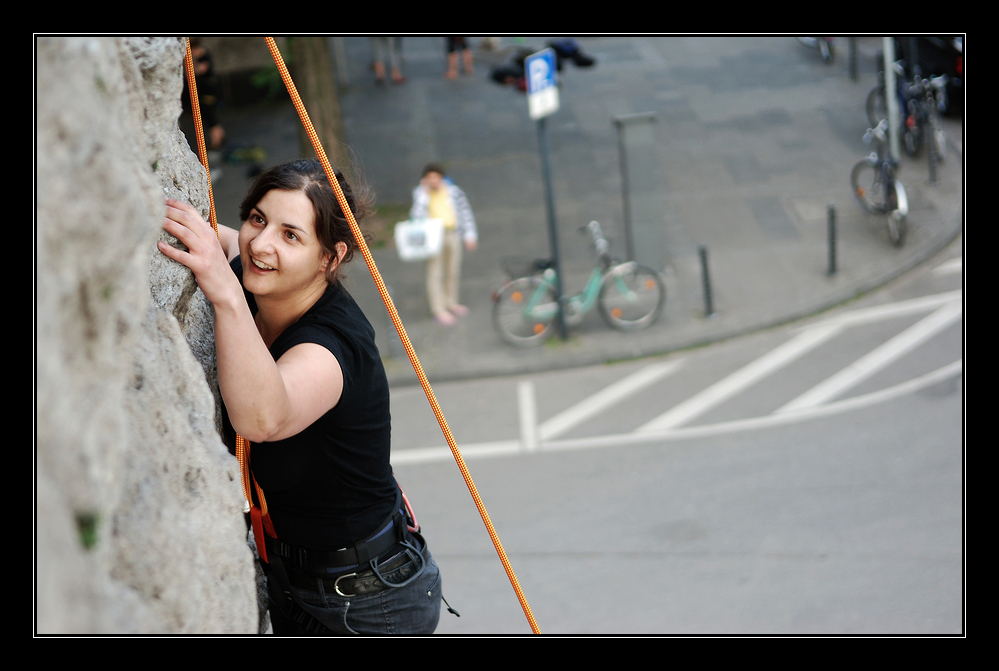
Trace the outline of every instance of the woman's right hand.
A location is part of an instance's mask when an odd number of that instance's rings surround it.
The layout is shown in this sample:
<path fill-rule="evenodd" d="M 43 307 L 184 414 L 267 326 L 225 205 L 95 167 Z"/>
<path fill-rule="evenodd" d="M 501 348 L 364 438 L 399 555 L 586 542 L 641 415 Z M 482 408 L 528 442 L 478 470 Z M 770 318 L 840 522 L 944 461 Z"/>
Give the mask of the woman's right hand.
<path fill-rule="evenodd" d="M 167 199 L 163 229 L 175 237 L 188 248 L 186 251 L 175 247 L 164 241 L 158 242 L 158 247 L 164 255 L 186 266 L 193 272 L 202 291 L 213 304 L 237 298 L 242 299 L 242 293 L 237 279 L 231 270 L 226 254 L 215 231 L 192 206 L 174 199 Z"/>

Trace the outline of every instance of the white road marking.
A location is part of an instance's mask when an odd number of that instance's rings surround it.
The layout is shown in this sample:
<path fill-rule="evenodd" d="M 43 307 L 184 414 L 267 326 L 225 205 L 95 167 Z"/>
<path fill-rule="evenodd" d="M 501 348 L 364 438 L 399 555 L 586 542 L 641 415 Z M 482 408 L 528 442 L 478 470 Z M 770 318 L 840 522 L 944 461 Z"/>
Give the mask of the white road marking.
<path fill-rule="evenodd" d="M 844 326 L 853 326 L 926 312 L 956 300 L 960 300 L 962 296 L 962 290 L 956 290 L 892 303 L 853 310 L 821 321 L 798 330 L 806 330 L 817 326 L 838 324 Z"/>
<path fill-rule="evenodd" d="M 932 372 L 886 389 L 824 405 L 785 413 L 699 426 L 679 428 L 645 434 L 629 434 L 557 441 L 545 446 L 545 451 L 556 451 L 638 444 L 655 441 L 665 441 L 719 435 L 773 427 L 819 418 L 872 406 L 912 393 L 960 374 L 963 370 L 963 362 L 959 360 Z"/>
<path fill-rule="evenodd" d="M 835 398 L 898 359 L 959 319 L 962 314 L 962 302 L 954 300 L 946 304 L 912 326 L 859 359 L 828 379 L 776 410 L 775 414 L 819 406 Z"/>
<path fill-rule="evenodd" d="M 963 257 L 957 257 L 941 264 L 932 270 L 933 274 L 937 275 L 960 274 L 963 270 Z"/>
<path fill-rule="evenodd" d="M 544 422 L 539 428 L 539 434 L 542 441 L 550 440 L 572 429 L 588 419 L 646 388 L 677 370 L 683 364 L 682 360 L 651 364 L 611 385 Z"/>
<path fill-rule="evenodd" d="M 691 427 L 669 429 L 655 432 L 619 434 L 576 439 L 556 440 L 544 445 L 543 452 L 558 452 L 609 447 L 616 447 L 711 436 L 774 427 L 819 418 L 872 406 L 915 392 L 963 373 L 963 362 L 959 360 L 937 370 L 886 389 L 828 404 L 784 413 Z M 519 441 L 499 441 L 492 443 L 470 444 L 459 448 L 464 459 L 521 455 Z M 392 464 L 423 463 L 452 459 L 449 447 L 406 450 L 393 454 Z"/>
<path fill-rule="evenodd" d="M 522 453 L 520 440 L 498 441 L 486 443 L 468 444 L 463 446 L 459 445 L 459 450 L 463 458 L 491 457 L 500 456 L 513 456 Z M 392 452 L 391 463 L 395 465 L 414 463 L 426 463 L 453 459 L 453 454 L 448 446 L 440 447 L 409 449 Z"/>
<path fill-rule="evenodd" d="M 520 424 L 521 445 L 524 451 L 536 451 L 538 446 L 538 430 L 536 416 L 536 405 L 533 381 L 525 380 L 518 384 L 517 390 Z"/>
<path fill-rule="evenodd" d="M 821 417 L 866 407 L 893 399 L 962 373 L 964 364 L 960 361 L 891 388 L 835 402 L 814 401 L 820 396 L 814 389 L 806 394 L 816 394 L 813 399 L 799 397 L 772 415 L 679 429 L 679 424 L 693 418 L 835 335 L 846 327 L 933 310 L 937 311 L 821 385 L 827 386 L 826 401 L 846 390 L 833 391 L 834 387 L 853 386 L 848 379 L 900 356 L 958 319 L 962 313 L 962 292 L 958 290 L 884 305 L 850 311 L 800 329 L 798 336 L 632 433 L 565 440 L 555 438 L 596 414 L 661 379 L 679 368 L 681 360 L 650 365 L 537 426 L 533 382 L 523 382 L 518 387 L 522 439 L 470 444 L 458 447 L 464 458 L 514 456 L 532 448 L 543 452 L 618 446 L 713 435 L 769 427 Z M 420 463 L 453 459 L 450 448 L 446 446 L 405 450 L 393 453 L 392 461 L 397 464 Z M 658 426 L 652 423 L 668 418 Z M 829 382 L 840 376 L 840 382 Z"/>
<path fill-rule="evenodd" d="M 654 432 L 661 431 L 679 426 L 704 413 L 830 339 L 843 330 L 843 326 L 837 323 L 813 326 L 796 337 L 755 360 L 746 366 L 676 406 L 658 417 L 635 429 L 635 433 Z"/>

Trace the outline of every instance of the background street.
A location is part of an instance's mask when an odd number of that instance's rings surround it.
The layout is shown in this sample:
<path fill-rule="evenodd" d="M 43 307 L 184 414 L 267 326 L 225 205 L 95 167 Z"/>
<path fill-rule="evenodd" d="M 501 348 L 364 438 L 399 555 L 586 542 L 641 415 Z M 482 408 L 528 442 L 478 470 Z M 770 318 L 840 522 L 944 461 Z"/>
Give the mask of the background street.
<path fill-rule="evenodd" d="M 662 358 L 549 373 L 439 384 L 434 389 L 543 634 L 954 634 L 963 632 L 962 379 L 960 371 L 963 344 L 960 311 L 905 351 L 811 413 L 782 422 L 776 409 L 915 328 L 951 301 L 960 284 L 960 247 L 956 244 L 908 277 L 858 302 L 805 322 Z M 530 627 L 419 387 L 404 387 L 393 392 L 396 475 L 416 509 L 444 575 L 444 595 L 462 618 L 443 613 L 438 633 L 530 633 Z M 637 428 L 737 373 L 782 345 L 837 318 L 848 324 L 838 335 L 658 438 L 638 441 Z M 534 386 L 536 422 L 542 426 L 650 366 L 676 365 L 677 370 L 579 419 L 577 425 L 530 452 L 526 446 L 518 390 L 526 383 Z M 911 310 L 913 299 L 933 301 Z"/>
<path fill-rule="evenodd" d="M 901 157 L 899 175 L 911 202 L 905 246 L 892 247 L 884 217 L 862 212 L 848 185 L 852 166 L 867 155 L 865 99 L 877 82 L 879 37 L 857 37 L 857 77 L 849 76 L 849 40 L 836 37 L 836 59 L 829 65 L 793 37 L 580 37 L 578 43 L 597 65 L 562 69 L 559 110 L 548 121 L 556 211 L 567 292 L 579 291 L 594 261 L 592 243 L 577 230 L 591 220 L 600 221 L 618 258 L 626 255 L 623 166 L 615 118 L 644 112 L 653 115 L 642 171 L 664 245 L 660 267 L 669 296 L 661 320 L 644 331 L 626 334 L 608 328 L 594 310 L 568 337 L 522 351 L 500 341 L 491 324 L 492 294 L 505 280 L 502 261 L 550 256 L 537 131 L 523 94 L 488 77 L 521 47 L 544 47 L 546 37 L 503 38 L 500 50 L 475 49 L 475 74 L 447 80 L 443 37 L 404 37 L 402 85 L 375 85 L 367 36 L 339 40 L 340 105 L 349 146 L 376 198 L 377 215 L 368 225 L 376 262 L 544 634 L 959 634 L 964 632 L 963 381 L 964 118 L 946 117 L 947 156 L 931 183 L 926 155 Z M 375 328 L 392 389 L 393 463 L 443 570 L 445 596 L 462 618 L 442 613 L 439 634 L 530 634 L 526 620 L 362 260 L 356 258 L 347 285 Z M 472 311 L 453 328 L 442 328 L 429 318 L 422 264 L 401 262 L 391 241 L 391 226 L 405 218 L 423 165 L 439 161 L 467 194 L 479 224 L 479 250 L 464 257 L 461 299 Z M 220 110 L 231 148 L 250 147 L 263 151 L 267 165 L 298 157 L 297 117 L 288 102 Z M 236 227 L 235 208 L 250 182 L 243 165 L 229 163 L 214 189 L 221 223 Z M 715 315 L 706 316 L 700 248 L 707 248 Z M 835 211 L 837 269 L 829 274 L 828 216 Z"/>

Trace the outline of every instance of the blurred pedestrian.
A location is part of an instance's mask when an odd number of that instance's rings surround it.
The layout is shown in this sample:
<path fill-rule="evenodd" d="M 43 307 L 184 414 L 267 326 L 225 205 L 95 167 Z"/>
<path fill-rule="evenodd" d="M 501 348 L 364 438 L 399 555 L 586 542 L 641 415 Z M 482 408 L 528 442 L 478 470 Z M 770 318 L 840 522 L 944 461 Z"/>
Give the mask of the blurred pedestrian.
<path fill-rule="evenodd" d="M 475 219 L 465 193 L 447 176 L 440 165 L 430 163 L 424 169 L 420 183 L 413 191 L 413 203 L 410 214 L 411 219 L 433 218 L 440 219 L 444 225 L 444 237 L 441 253 L 427 261 L 427 290 L 431 313 L 436 322 L 445 326 L 452 326 L 458 317 L 464 317 L 468 312 L 468 308 L 459 303 L 459 284 L 463 248 L 470 253 L 477 249 L 477 232 Z"/>
<path fill-rule="evenodd" d="M 386 60 L 389 67 L 389 74 L 394 84 L 401 84 L 407 80 L 401 73 L 400 55 L 401 47 L 401 37 L 395 36 L 372 36 L 370 40 L 373 53 L 373 65 L 377 84 L 384 84 L 386 76 Z"/>
<path fill-rule="evenodd" d="M 459 52 L 460 52 L 463 64 L 464 72 L 467 75 L 472 74 L 474 70 L 473 63 L 473 53 L 467 42 L 467 38 L 463 36 L 446 36 L 446 42 L 448 65 L 448 69 L 445 75 L 447 79 L 454 79 L 458 77 L 458 70 Z"/>

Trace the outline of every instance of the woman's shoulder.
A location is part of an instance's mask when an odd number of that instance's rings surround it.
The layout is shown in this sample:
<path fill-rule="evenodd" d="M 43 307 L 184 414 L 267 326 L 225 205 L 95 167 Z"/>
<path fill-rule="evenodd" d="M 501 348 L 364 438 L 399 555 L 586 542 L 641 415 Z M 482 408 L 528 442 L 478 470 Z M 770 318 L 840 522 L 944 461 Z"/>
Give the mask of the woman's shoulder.
<path fill-rule="evenodd" d="M 273 344 L 272 351 L 276 357 L 296 344 L 311 342 L 325 346 L 333 352 L 343 366 L 353 360 L 369 358 L 373 354 L 378 356 L 374 340 L 374 329 L 347 289 L 338 282 L 329 286 L 320 299 L 297 321 L 286 329 Z"/>

